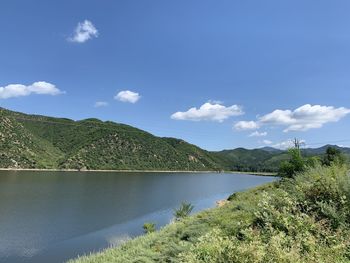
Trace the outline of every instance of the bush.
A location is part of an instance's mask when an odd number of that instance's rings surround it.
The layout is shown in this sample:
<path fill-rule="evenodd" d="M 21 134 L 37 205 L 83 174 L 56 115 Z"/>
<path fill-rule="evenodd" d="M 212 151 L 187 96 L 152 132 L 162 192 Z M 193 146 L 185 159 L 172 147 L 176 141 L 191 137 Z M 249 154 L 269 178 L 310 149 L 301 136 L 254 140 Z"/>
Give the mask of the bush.
<path fill-rule="evenodd" d="M 184 202 L 183 201 L 180 207 L 180 208 L 174 210 L 174 215 L 176 220 L 179 220 L 188 216 L 189 216 L 192 211 L 194 207 L 192 204 Z"/>
<path fill-rule="evenodd" d="M 299 148 L 292 148 L 288 150 L 289 157 L 290 155 L 290 160 L 282 162 L 279 172 L 280 175 L 284 177 L 290 178 L 294 176 L 296 174 L 304 171 L 306 166 L 306 162 L 304 158 L 302 157 L 301 152 Z"/>
<path fill-rule="evenodd" d="M 334 147 L 328 147 L 324 156 L 322 160 L 322 164 L 327 166 L 331 166 L 333 164 L 337 164 L 341 165 L 345 164 L 346 160 L 344 155 L 342 154 L 340 150 Z"/>
<path fill-rule="evenodd" d="M 151 222 L 147 222 L 143 224 L 144 233 L 147 234 L 152 233 L 156 231 L 156 224 Z"/>
<path fill-rule="evenodd" d="M 219 229 L 214 229 L 199 239 L 197 243 L 191 246 L 189 251 L 183 252 L 180 256 L 181 262 L 197 263 L 204 262 L 212 263 L 235 262 L 343 262 L 349 262 L 350 258 L 349 252 L 350 248 L 349 225 L 350 212 L 349 208 L 350 180 L 347 168 L 343 166 L 333 166 L 326 168 L 319 165 L 313 168 L 308 168 L 306 172 L 296 175 L 295 179 L 286 180 L 271 194 L 264 193 L 258 205 L 253 224 L 241 228 L 236 235 L 228 235 Z"/>

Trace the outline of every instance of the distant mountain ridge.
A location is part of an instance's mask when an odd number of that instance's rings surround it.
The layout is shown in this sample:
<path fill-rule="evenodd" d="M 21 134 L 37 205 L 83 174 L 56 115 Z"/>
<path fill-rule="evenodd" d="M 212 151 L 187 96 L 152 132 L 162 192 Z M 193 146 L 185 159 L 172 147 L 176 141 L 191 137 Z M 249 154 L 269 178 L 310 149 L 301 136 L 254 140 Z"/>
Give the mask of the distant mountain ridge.
<path fill-rule="evenodd" d="M 268 147 L 250 150 L 242 148 L 213 152 L 207 151 L 179 139 L 157 137 L 145 131 L 124 124 L 120 124 L 108 121 L 104 122 L 93 118 L 77 121 L 64 118 L 57 118 L 38 115 L 31 115 L 0 108 L 0 168 L 30 168 L 96 170 L 175 170 L 216 171 L 223 170 L 246 171 L 276 171 L 281 161 L 288 158 L 285 151 Z M 306 155 L 319 155 L 325 152 L 327 146 L 319 148 L 303 150 Z M 350 148 L 339 148 L 346 154 L 350 154 Z"/>
<path fill-rule="evenodd" d="M 226 170 L 238 171 L 269 172 L 277 172 L 282 161 L 288 160 L 289 156 L 287 153 L 287 150 L 282 150 L 271 147 L 262 147 L 264 148 L 252 149 L 238 148 L 230 150 L 225 150 L 212 153 L 220 159 L 222 164 Z M 326 151 L 328 147 L 332 147 L 336 148 L 349 158 L 350 158 L 350 147 L 342 147 L 335 145 L 327 145 L 317 148 L 306 148 L 302 149 L 302 154 L 307 157 L 318 156 L 322 156 Z"/>

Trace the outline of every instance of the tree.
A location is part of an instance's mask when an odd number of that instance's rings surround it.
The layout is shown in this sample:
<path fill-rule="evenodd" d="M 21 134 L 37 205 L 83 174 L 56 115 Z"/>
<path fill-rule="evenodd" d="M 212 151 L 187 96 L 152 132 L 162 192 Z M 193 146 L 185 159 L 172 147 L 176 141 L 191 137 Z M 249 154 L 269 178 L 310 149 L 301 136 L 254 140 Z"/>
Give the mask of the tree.
<path fill-rule="evenodd" d="M 334 147 L 328 147 L 326 150 L 326 152 L 322 160 L 322 164 L 326 166 L 330 166 L 335 163 L 342 164 L 346 163 L 345 162 L 345 158 L 343 154 L 342 154 L 340 150 Z"/>
<path fill-rule="evenodd" d="M 306 162 L 302 155 L 300 150 L 302 142 L 299 139 L 295 138 L 292 142 L 294 146 L 288 150 L 289 157 L 290 157 L 288 161 L 283 161 L 279 170 L 279 173 L 281 176 L 290 178 L 294 176 L 296 173 L 304 171 Z"/>
<path fill-rule="evenodd" d="M 174 210 L 174 215 L 177 221 L 188 216 L 192 211 L 194 207 L 192 204 L 184 202 L 183 201 L 180 207 L 180 208 Z"/>
<path fill-rule="evenodd" d="M 145 222 L 143 226 L 144 232 L 145 234 L 152 233 L 156 231 L 156 224 L 151 222 L 146 222 L 146 224 Z"/>

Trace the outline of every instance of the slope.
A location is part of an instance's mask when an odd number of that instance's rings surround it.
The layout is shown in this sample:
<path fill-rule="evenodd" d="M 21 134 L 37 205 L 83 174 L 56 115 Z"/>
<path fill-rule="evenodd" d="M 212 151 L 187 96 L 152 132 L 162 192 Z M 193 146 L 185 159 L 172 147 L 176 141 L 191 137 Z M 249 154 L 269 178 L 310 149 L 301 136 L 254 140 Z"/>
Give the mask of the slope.
<path fill-rule="evenodd" d="M 181 147 L 176 146 L 173 139 L 156 137 L 149 133 L 127 125 L 110 122 L 105 122 L 95 119 L 88 119 L 80 121 L 36 115 L 31 115 L 0 109 L 1 114 L 4 118 L 11 119 L 11 131 L 2 124 L 0 131 L 5 141 L 1 146 L 1 152 L 16 152 L 10 156 L 17 154 L 19 159 L 16 163 L 7 162 L 1 167 L 36 168 L 92 169 L 105 169 L 126 170 L 130 169 L 145 170 L 217 170 L 221 167 L 208 152 L 182 141 Z M 22 151 L 26 144 L 33 144 L 30 150 Z M 21 142 L 24 146 L 19 147 L 15 141 Z M 34 156 L 28 156 L 28 152 L 32 152 Z M 16 135 L 16 141 L 11 137 Z M 50 160 L 49 165 L 45 164 Z"/>

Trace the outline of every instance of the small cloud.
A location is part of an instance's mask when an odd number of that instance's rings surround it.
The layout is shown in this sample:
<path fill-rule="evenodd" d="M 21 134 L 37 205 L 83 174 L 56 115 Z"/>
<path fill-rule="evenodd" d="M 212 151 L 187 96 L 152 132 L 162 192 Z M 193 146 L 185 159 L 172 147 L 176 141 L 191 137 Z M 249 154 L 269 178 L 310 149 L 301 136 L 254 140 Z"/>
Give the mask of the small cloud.
<path fill-rule="evenodd" d="M 94 107 L 97 108 L 101 107 L 105 107 L 109 105 L 108 102 L 102 101 L 97 101 L 96 103 L 95 101 Z"/>
<path fill-rule="evenodd" d="M 259 129 L 259 127 L 260 127 L 258 123 L 253 121 L 241 121 L 237 122 L 234 126 L 235 129 L 240 131 L 245 130 L 250 130 Z"/>
<path fill-rule="evenodd" d="M 266 145 L 271 145 L 273 142 L 269 140 L 263 140 L 262 143 Z"/>
<path fill-rule="evenodd" d="M 224 102 L 220 100 L 209 100 L 208 102 L 212 104 L 224 104 Z"/>
<path fill-rule="evenodd" d="M 72 37 L 68 38 L 68 41 L 79 43 L 83 43 L 90 39 L 94 37 L 97 38 L 98 36 L 98 31 L 93 24 L 88 20 L 83 21 L 85 22 L 79 22 L 75 29 L 74 34 Z"/>
<path fill-rule="evenodd" d="M 288 139 L 288 140 L 277 143 L 272 146 L 275 148 L 281 149 L 283 150 L 293 147 L 294 145 L 293 139 Z M 307 142 L 304 140 L 300 140 L 301 145 L 302 144 L 304 144 Z"/>
<path fill-rule="evenodd" d="M 177 112 L 171 115 L 171 119 L 178 120 L 201 121 L 214 121 L 221 122 L 228 118 L 232 116 L 236 116 L 244 114 L 241 107 L 237 105 L 234 105 L 227 107 L 218 103 L 210 102 L 205 103 L 198 109 L 194 107 L 184 112 Z"/>
<path fill-rule="evenodd" d="M 262 137 L 267 136 L 267 132 L 262 132 L 256 131 L 252 133 L 248 136 L 251 137 Z"/>
<path fill-rule="evenodd" d="M 53 96 L 65 93 L 57 88 L 56 87 L 55 85 L 44 81 L 39 81 L 27 86 L 22 84 L 11 84 L 4 87 L 0 87 L 0 99 L 6 99 L 15 97 L 28 96 L 32 94 L 47 95 L 51 95 Z"/>
<path fill-rule="evenodd" d="M 122 102 L 135 103 L 142 97 L 139 94 L 139 93 L 127 90 L 123 91 L 121 91 L 113 98 L 120 101 Z"/>

